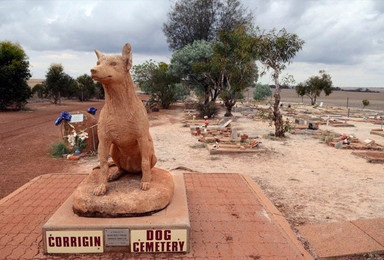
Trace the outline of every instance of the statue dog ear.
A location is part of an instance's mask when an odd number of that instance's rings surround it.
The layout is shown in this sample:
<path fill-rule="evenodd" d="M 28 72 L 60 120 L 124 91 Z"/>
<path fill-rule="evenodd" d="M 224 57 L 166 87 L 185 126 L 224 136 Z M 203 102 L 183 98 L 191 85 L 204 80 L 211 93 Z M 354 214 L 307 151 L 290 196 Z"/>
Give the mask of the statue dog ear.
<path fill-rule="evenodd" d="M 123 48 L 122 52 L 122 56 L 124 60 L 126 63 L 126 69 L 129 70 L 131 69 L 132 65 L 132 60 L 131 45 L 128 43 L 126 43 Z"/>
<path fill-rule="evenodd" d="M 102 56 L 104 56 L 104 54 L 97 50 L 95 50 L 96 55 L 99 60 Z"/>

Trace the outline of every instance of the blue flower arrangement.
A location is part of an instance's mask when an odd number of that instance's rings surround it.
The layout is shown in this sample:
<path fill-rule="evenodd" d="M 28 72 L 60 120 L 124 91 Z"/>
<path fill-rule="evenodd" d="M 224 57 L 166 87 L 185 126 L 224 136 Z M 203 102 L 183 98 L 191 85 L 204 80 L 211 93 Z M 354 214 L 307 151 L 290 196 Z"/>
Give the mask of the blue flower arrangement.
<path fill-rule="evenodd" d="M 92 107 L 88 109 L 87 112 L 93 115 L 95 115 L 97 110 L 96 108 Z"/>
<path fill-rule="evenodd" d="M 55 125 L 58 126 L 63 120 L 70 121 L 72 116 L 68 113 L 68 112 L 65 111 L 61 112 L 61 113 L 60 117 L 57 118 L 55 122 Z"/>

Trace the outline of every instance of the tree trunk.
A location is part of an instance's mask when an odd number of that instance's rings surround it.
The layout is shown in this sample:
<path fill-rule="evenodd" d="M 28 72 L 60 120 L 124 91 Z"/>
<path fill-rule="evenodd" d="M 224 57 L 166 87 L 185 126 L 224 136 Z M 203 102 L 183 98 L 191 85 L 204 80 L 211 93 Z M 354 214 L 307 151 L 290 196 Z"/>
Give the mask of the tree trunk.
<path fill-rule="evenodd" d="M 315 105 L 316 103 L 316 96 L 309 96 L 311 101 L 311 105 Z"/>
<path fill-rule="evenodd" d="M 205 94 L 204 105 L 207 105 L 209 103 L 210 95 L 210 89 L 208 88 L 205 89 Z"/>
<path fill-rule="evenodd" d="M 230 103 L 232 102 L 226 102 L 225 104 L 226 108 L 226 112 L 224 116 L 227 117 L 231 117 L 232 115 L 231 110 L 232 112 L 233 104 Z"/>
<path fill-rule="evenodd" d="M 274 95 L 275 101 L 274 105 L 273 106 L 273 112 L 274 118 L 273 116 L 275 127 L 275 136 L 278 137 L 284 137 L 284 123 L 282 117 L 282 116 L 279 110 L 280 100 L 280 88 L 278 80 L 278 78 L 279 75 L 276 69 L 275 72 L 274 76 L 275 82 L 275 86 L 276 86 Z"/>

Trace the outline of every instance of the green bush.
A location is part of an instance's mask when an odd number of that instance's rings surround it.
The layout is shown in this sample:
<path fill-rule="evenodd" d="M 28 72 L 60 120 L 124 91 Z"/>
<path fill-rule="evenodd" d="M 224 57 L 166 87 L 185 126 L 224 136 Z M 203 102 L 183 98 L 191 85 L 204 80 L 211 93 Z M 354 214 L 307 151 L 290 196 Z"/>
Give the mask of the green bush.
<path fill-rule="evenodd" d="M 218 114 L 218 109 L 216 106 L 215 102 L 210 102 L 207 104 L 201 103 L 197 103 L 196 106 L 197 111 L 199 112 L 199 116 L 202 118 L 204 118 L 204 116 L 208 116 L 206 117 L 211 118 Z"/>
<path fill-rule="evenodd" d="M 64 155 L 62 154 L 67 154 L 68 152 L 67 148 L 65 146 L 62 142 L 59 142 L 51 146 L 51 153 L 50 151 L 51 156 L 55 157 L 56 158 L 60 158 Z"/>
<path fill-rule="evenodd" d="M 267 97 L 272 95 L 272 92 L 269 86 L 270 85 L 265 85 L 258 83 L 257 83 L 253 92 L 253 96 L 254 100 L 260 101 L 265 99 Z"/>

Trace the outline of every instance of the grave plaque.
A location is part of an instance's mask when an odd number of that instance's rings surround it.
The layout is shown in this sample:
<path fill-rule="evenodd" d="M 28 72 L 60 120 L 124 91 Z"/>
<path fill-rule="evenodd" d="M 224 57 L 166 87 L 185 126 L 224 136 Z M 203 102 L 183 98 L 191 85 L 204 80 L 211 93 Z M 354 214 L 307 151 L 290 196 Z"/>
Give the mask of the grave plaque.
<path fill-rule="evenodd" d="M 105 240 L 106 246 L 129 246 L 129 229 L 105 229 Z"/>
<path fill-rule="evenodd" d="M 82 114 L 73 114 L 71 118 L 71 119 L 70 123 L 74 123 L 83 122 L 84 118 L 84 115 Z"/>

